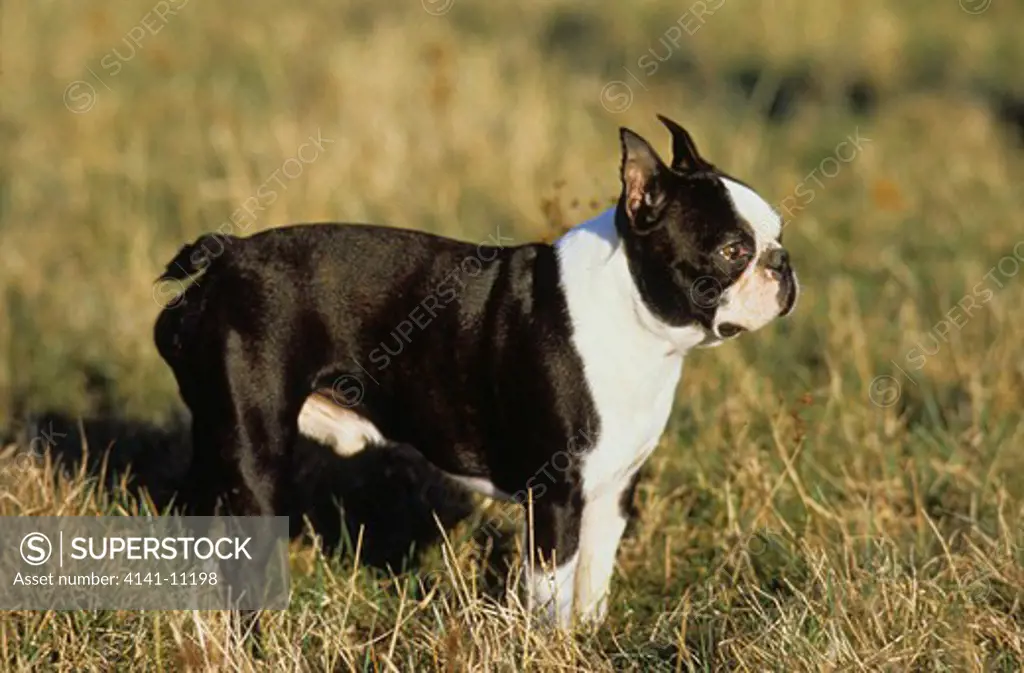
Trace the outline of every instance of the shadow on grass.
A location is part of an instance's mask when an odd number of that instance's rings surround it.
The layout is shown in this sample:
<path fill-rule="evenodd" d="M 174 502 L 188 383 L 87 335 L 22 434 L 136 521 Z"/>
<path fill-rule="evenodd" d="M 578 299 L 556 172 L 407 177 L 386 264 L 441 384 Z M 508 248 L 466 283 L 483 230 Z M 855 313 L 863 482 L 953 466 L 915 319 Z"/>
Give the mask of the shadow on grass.
<path fill-rule="evenodd" d="M 349 458 L 338 457 L 328 448 L 306 439 L 297 444 L 291 482 L 302 512 L 291 517 L 292 536 L 302 535 L 304 518 L 322 538 L 325 554 L 351 551 L 363 526 L 360 560 L 367 565 L 396 572 L 416 567 L 418 553 L 441 538 L 434 516 L 449 530 L 474 510 L 469 494 L 431 465 L 409 446 L 380 447 Z M 184 418 L 163 427 L 109 415 L 78 419 L 57 413 L 45 413 L 35 418 L 26 443 L 38 459 L 46 454 L 66 473 L 78 473 L 84 461 L 86 471 L 114 490 L 127 478 L 128 491 L 136 497 L 145 492 L 160 512 L 182 503 L 176 495 L 192 455 L 189 424 Z"/>

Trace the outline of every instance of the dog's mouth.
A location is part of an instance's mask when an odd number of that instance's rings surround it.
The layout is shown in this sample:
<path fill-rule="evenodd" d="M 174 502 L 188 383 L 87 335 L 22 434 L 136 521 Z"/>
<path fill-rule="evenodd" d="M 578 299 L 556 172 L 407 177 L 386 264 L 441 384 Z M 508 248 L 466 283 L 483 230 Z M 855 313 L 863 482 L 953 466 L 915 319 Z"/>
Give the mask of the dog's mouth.
<path fill-rule="evenodd" d="M 724 339 L 735 337 L 743 332 L 748 331 L 744 327 L 731 323 L 723 323 L 717 326 L 717 331 L 720 337 Z"/>
<path fill-rule="evenodd" d="M 784 280 L 780 286 L 780 294 L 784 294 L 781 302 L 782 308 L 780 313 L 780 317 L 784 317 L 790 314 L 795 307 L 798 294 L 798 285 L 794 274 L 790 273 Z"/>

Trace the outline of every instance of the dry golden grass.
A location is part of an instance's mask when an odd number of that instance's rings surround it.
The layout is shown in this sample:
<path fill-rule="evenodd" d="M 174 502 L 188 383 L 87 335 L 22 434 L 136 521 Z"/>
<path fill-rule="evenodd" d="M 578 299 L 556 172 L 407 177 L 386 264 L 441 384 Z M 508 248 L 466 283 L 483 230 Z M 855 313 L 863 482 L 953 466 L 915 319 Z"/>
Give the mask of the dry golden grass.
<path fill-rule="evenodd" d="M 798 311 L 786 322 L 689 360 L 670 429 L 646 470 L 638 502 L 641 514 L 620 549 L 609 620 L 598 632 L 552 635 L 532 625 L 474 533 L 501 504 L 486 503 L 408 574 L 390 575 L 295 542 L 292 608 L 267 617 L 267 661 L 255 662 L 227 640 L 224 615 L 180 613 L 0 614 L 0 658 L 5 668 L 280 670 L 1019 670 L 1024 664 L 1024 500 L 1024 329 L 1024 276 L 1006 258 L 1024 264 L 1024 166 L 1020 147 L 991 104 L 1001 93 L 1021 95 L 1021 4 L 996 0 L 982 13 L 983 0 L 743 3 L 728 0 L 670 51 L 660 40 L 692 6 L 663 2 L 598 6 L 564 0 L 456 1 L 442 17 L 428 14 L 446 2 L 167 3 L 181 10 L 133 47 L 123 40 L 155 6 L 147 2 L 102 5 L 66 2 L 6 2 L 0 8 L 0 351 L 0 424 L 18 429 L 26 416 L 47 410 L 165 422 L 180 411 L 172 378 L 152 346 L 153 277 L 183 242 L 219 226 L 320 132 L 324 149 L 283 184 L 247 232 L 299 220 L 372 220 L 481 240 L 496 229 L 521 241 L 547 237 L 603 208 L 617 195 L 617 126 L 627 124 L 665 148 L 657 111 L 690 127 L 705 154 L 779 204 L 800 200 L 785 236 L 805 289 Z M 134 512 L 141 505 L 86 472 L 63 475 L 9 454 L 0 485 L 0 515 Z M 807 71 L 814 79 L 790 117 L 767 122 L 764 114 L 789 76 Z M 857 81 L 869 82 L 877 105 L 862 114 L 850 111 L 845 92 Z M 610 113 L 603 87 L 621 79 L 632 91 L 628 109 Z M 842 140 L 854 134 L 869 139 L 849 161 L 828 162 Z M 741 69 L 764 69 L 748 100 L 734 91 Z M 666 58 L 651 75 L 638 63 L 649 48 Z M 97 376 L 110 382 L 99 399 L 88 382 Z"/>

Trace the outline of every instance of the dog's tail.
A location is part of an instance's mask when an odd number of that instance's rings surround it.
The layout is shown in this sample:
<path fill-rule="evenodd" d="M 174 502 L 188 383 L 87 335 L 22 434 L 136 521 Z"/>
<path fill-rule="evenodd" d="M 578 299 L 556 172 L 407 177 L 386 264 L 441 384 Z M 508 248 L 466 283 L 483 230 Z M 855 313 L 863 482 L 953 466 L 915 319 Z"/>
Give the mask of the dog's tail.
<path fill-rule="evenodd" d="M 177 364 L 187 358 L 191 351 L 200 316 L 216 281 L 215 270 L 227 261 L 232 244 L 240 240 L 236 237 L 223 234 L 204 234 L 190 244 L 183 246 L 167 264 L 162 274 L 155 280 L 154 297 L 163 308 L 154 324 L 154 340 L 160 355 L 177 371 Z"/>
<path fill-rule="evenodd" d="M 207 270 L 214 261 L 224 256 L 232 242 L 238 239 L 233 236 L 222 234 L 203 234 L 192 243 L 182 247 L 173 259 L 169 261 L 163 273 L 158 277 L 157 281 L 193 279 L 203 272 Z"/>

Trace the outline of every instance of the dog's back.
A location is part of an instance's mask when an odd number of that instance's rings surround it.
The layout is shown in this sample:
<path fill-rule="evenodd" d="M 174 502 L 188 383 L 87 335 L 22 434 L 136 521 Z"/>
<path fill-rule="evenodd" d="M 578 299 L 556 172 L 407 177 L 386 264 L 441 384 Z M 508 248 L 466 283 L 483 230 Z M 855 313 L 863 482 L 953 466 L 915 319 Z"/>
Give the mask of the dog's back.
<path fill-rule="evenodd" d="M 432 261 L 433 267 L 458 271 L 468 260 L 477 266 L 468 274 L 478 281 L 485 280 L 487 265 L 505 254 L 505 247 L 469 244 L 423 232 L 361 224 L 316 223 L 277 227 L 246 238 L 222 234 L 205 234 L 181 248 L 156 281 L 165 304 L 155 324 L 154 339 L 160 354 L 174 370 L 190 358 L 204 315 L 218 306 L 220 294 L 230 294 L 229 302 L 257 301 L 259 297 L 236 294 L 246 286 L 255 292 L 296 290 L 306 301 L 319 296 L 328 301 L 343 298 L 358 307 L 370 292 L 379 296 L 392 288 L 412 279 L 411 285 L 437 287 L 445 278 L 416 278 Z M 452 263 L 447 266 L 436 264 L 447 257 Z M 232 292 L 222 292 L 219 288 L 232 285 Z M 401 258 L 396 259 L 395 250 L 401 250 Z M 331 285 L 336 292 L 324 292 Z"/>
<path fill-rule="evenodd" d="M 355 373 L 378 382 L 373 392 L 402 396 L 406 387 L 418 387 L 429 377 L 447 379 L 456 359 L 475 359 L 481 351 L 477 343 L 495 320 L 506 321 L 508 307 L 496 315 L 495 297 L 527 294 L 509 305 L 525 309 L 531 302 L 532 288 L 512 284 L 512 276 L 532 277 L 537 254 L 532 246 L 475 245 L 420 232 L 372 225 L 304 224 L 276 228 L 245 238 L 208 233 L 180 249 L 157 280 L 163 287 L 160 294 L 170 298 L 155 323 L 154 340 L 162 357 L 174 372 L 184 401 L 192 409 L 207 402 L 205 390 L 223 365 L 226 341 L 237 336 L 247 342 L 273 344 L 287 371 L 319 372 L 303 395 L 327 387 L 345 374 L 332 365 L 359 366 Z M 477 392 L 462 391 L 450 404 L 457 405 L 476 398 Z M 433 339 L 413 339 L 412 334 L 429 324 Z M 390 365 L 398 349 L 407 352 L 399 367 Z M 545 246 L 548 259 L 546 266 L 554 267 L 550 246 Z M 378 388 L 385 378 L 396 383 Z"/>

